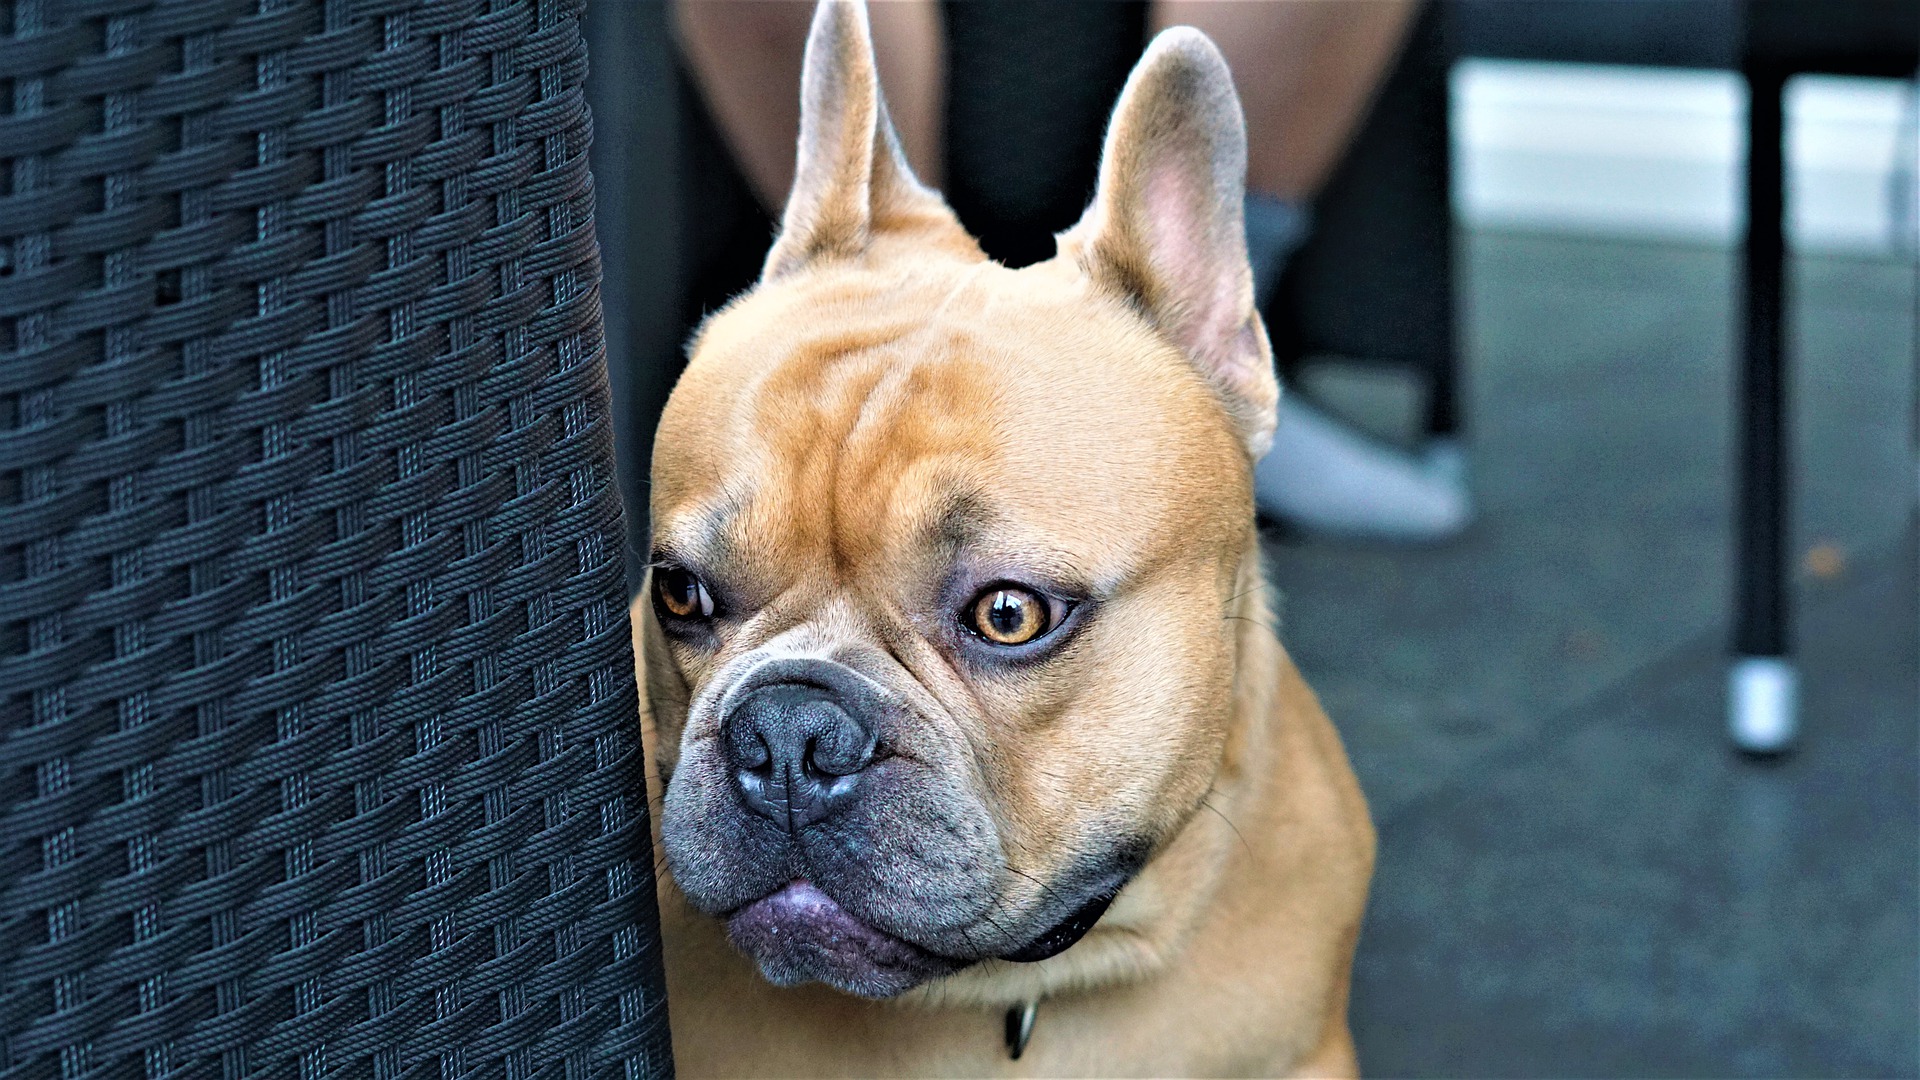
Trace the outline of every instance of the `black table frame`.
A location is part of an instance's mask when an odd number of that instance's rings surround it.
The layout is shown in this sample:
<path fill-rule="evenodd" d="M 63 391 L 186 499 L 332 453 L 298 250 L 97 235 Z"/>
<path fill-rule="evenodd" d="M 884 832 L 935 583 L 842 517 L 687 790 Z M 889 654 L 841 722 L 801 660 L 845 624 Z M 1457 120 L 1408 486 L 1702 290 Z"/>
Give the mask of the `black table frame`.
<path fill-rule="evenodd" d="M 1798 731 L 1792 682 L 1788 483 L 1791 469 L 1787 355 L 1783 343 L 1784 313 L 1787 309 L 1785 211 L 1788 196 L 1784 152 L 1784 90 L 1790 77 L 1807 72 L 1914 78 L 1920 63 L 1920 4 L 1909 0 L 1752 0 L 1747 6 L 1740 67 L 1749 87 L 1746 233 L 1742 261 L 1742 355 L 1740 367 L 1736 543 L 1736 592 L 1732 644 L 1736 663 L 1730 680 L 1729 727 L 1736 747 L 1754 754 L 1776 754 L 1792 748 Z M 1741 695 L 1742 664 L 1754 660 L 1777 663 L 1786 683 L 1778 700 L 1760 705 L 1782 712 L 1758 728 L 1744 711 L 1756 704 Z"/>

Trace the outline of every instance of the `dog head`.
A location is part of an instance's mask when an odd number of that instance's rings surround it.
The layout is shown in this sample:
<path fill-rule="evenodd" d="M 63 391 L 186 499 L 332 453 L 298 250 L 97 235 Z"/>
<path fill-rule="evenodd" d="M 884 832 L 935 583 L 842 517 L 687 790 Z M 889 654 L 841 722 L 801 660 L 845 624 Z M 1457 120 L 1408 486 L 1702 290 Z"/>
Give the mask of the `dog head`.
<path fill-rule="evenodd" d="M 939 197 L 910 175 L 885 114 L 862 7 L 831 1 L 818 8 L 807 47 L 797 181 L 759 285 L 706 322 L 662 420 L 654 453 L 651 603 L 640 606 L 665 796 L 661 829 L 671 877 L 695 908 L 726 919 L 733 940 L 777 984 L 819 980 L 856 994 L 884 998 L 982 959 L 1042 960 L 1074 944 L 1133 874 L 1195 813 L 1220 764 L 1235 673 L 1233 599 L 1253 534 L 1249 466 L 1270 440 L 1277 389 L 1252 295 L 1241 221 L 1245 134 L 1229 75 L 1219 52 L 1195 30 L 1160 34 L 1132 74 L 1109 126 L 1095 201 L 1049 262 L 1015 272 L 986 260 Z"/>

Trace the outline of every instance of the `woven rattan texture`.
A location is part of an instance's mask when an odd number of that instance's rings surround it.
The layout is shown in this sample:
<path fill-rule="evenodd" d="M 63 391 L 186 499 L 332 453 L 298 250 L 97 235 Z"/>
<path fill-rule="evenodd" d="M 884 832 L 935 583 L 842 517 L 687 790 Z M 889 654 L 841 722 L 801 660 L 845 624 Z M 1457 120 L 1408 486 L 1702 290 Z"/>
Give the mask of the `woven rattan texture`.
<path fill-rule="evenodd" d="M 605 382 L 577 0 L 0 0 L 0 628 L 0 1076 L 639 1077 L 669 1072 Z"/>

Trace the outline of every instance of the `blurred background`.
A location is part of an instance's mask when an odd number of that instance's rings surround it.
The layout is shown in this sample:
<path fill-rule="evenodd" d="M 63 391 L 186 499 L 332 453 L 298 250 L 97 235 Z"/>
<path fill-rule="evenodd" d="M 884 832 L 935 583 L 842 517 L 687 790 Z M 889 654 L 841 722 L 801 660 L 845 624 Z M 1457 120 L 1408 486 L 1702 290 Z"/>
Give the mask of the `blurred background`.
<path fill-rule="evenodd" d="M 1277 523 L 1265 533 L 1285 641 L 1342 731 L 1381 830 L 1380 865 L 1359 955 L 1351 1013 L 1364 1069 L 1379 1075 L 1920 1075 L 1920 588 L 1916 584 L 1916 393 L 1920 4 L 1898 0 L 1431 0 L 1417 9 L 1344 153 L 1310 202 L 1313 226 L 1274 287 L 1266 315 L 1289 388 L 1383 447 L 1463 446 L 1473 515 L 1464 530 L 1417 545 L 1327 537 Z M 774 225 L 727 150 L 660 3 L 594 0 L 589 26 L 604 297 L 635 564 L 644 558 L 647 449 L 692 324 L 754 278 Z M 964 0 L 944 5 L 946 193 L 996 256 L 1042 258 L 1088 197 L 1104 116 L 1147 36 L 1146 5 Z M 1803 733 L 1792 753 L 1761 760 L 1734 752 L 1726 736 L 1728 653 L 1733 630 L 1750 87 L 1756 64 L 1783 78 L 1786 209 L 1781 329 L 1786 378 L 1785 643 L 1800 672 Z"/>

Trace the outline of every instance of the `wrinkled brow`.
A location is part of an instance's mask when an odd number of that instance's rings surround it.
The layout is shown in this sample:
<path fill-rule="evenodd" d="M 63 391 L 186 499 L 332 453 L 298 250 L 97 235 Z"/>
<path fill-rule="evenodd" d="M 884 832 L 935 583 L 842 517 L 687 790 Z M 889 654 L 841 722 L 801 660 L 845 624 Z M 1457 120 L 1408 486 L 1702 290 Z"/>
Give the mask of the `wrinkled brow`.
<path fill-rule="evenodd" d="M 688 515 L 679 515 L 670 529 L 655 533 L 651 540 L 655 553 L 690 561 L 733 561 L 739 554 L 728 525 L 746 506 L 749 498 L 740 494 L 726 495 L 705 508 Z"/>
<path fill-rule="evenodd" d="M 944 496 L 916 531 L 921 542 L 927 546 L 948 552 L 955 552 L 981 539 L 991 527 L 995 516 L 982 498 L 974 491 L 958 490 Z"/>

